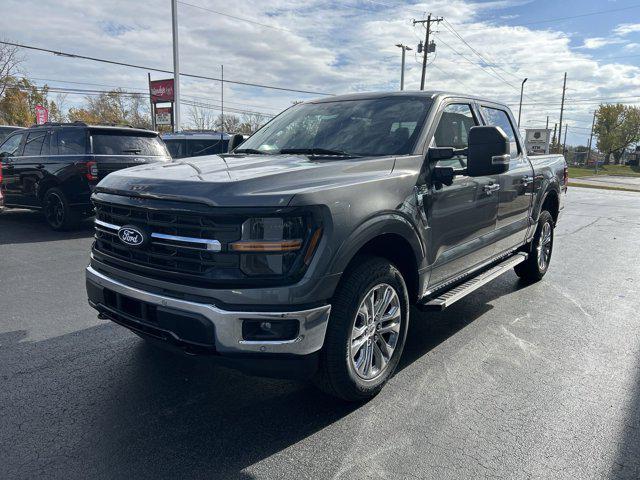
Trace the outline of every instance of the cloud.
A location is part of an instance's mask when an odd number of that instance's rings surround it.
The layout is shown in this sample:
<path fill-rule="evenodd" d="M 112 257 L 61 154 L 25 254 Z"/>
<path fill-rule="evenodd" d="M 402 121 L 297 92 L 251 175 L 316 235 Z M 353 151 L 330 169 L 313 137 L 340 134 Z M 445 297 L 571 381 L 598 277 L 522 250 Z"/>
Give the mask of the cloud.
<path fill-rule="evenodd" d="M 622 36 L 627 35 L 631 33 L 640 32 L 640 23 L 627 23 L 625 24 L 620 24 L 613 30 L 614 34 Z"/>
<path fill-rule="evenodd" d="M 595 37 L 591 38 L 586 38 L 583 43 L 583 45 L 578 48 L 591 49 L 596 49 L 601 48 L 608 45 L 618 44 L 623 43 L 623 40 L 617 38 L 611 37 L 607 38 L 601 37 Z"/>
<path fill-rule="evenodd" d="M 415 47 L 424 37 L 424 28 L 411 22 L 423 10 L 445 18 L 482 58 L 475 53 L 442 22 L 435 30 L 436 53 L 429 56 L 426 88 L 459 91 L 504 101 L 517 111 L 521 79 L 527 77 L 522 121 L 544 125 L 547 115 L 557 122 L 564 71 L 568 72 L 567 117 L 571 124 L 590 126 L 592 111 L 600 98 L 640 96 L 640 68 L 622 60 L 598 61 L 593 56 L 602 45 L 612 39 L 589 38 L 576 49 L 574 36 L 547 26 L 540 30 L 525 27 L 493 25 L 497 15 L 487 16 L 487 2 L 479 4 L 456 0 L 436 0 L 390 7 L 390 0 L 372 3 L 353 0 L 338 2 L 322 0 L 235 0 L 232 4 L 218 0 L 200 0 L 192 3 L 278 27 L 268 28 L 179 4 L 181 71 L 218 77 L 223 63 L 225 78 L 300 89 L 334 93 L 398 89 L 401 51 L 394 44 L 401 42 Z M 4 0 L 1 22 L 3 37 L 31 45 L 166 69 L 172 68 L 170 2 L 149 4 L 124 0 L 42 2 L 37 0 Z M 102 89 L 59 81 L 86 82 L 144 92 L 147 87 L 147 71 L 27 51 L 26 73 L 52 85 Z M 290 106 L 292 101 L 314 98 L 310 95 L 225 84 L 225 107 L 273 113 Z M 183 78 L 181 85 L 183 95 L 218 108 L 220 97 L 220 82 Z M 415 51 L 408 52 L 405 83 L 409 90 L 420 87 L 420 59 Z M 495 11 L 522 2 L 491 2 Z M 82 96 L 69 95 L 68 105 L 82 103 Z M 569 143 L 582 141 L 570 128 Z M 170 76 L 152 72 L 152 79 Z"/>

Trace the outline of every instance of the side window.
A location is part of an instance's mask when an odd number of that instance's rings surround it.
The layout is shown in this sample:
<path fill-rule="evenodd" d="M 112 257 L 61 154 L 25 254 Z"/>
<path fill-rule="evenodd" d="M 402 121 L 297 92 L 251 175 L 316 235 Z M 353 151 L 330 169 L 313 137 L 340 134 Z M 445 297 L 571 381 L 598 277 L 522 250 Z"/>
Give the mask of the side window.
<path fill-rule="evenodd" d="M 29 133 L 26 139 L 24 149 L 23 156 L 37 156 L 41 155 L 42 147 L 45 140 L 47 136 L 47 132 L 44 130 L 37 130 Z"/>
<path fill-rule="evenodd" d="M 509 139 L 510 143 L 510 149 L 511 157 L 514 158 L 518 156 L 518 145 L 514 128 L 506 111 L 489 107 L 481 106 L 482 115 L 483 115 L 488 125 L 501 127 Z"/>
<path fill-rule="evenodd" d="M 57 140 L 58 154 L 63 155 L 67 155 L 86 154 L 86 130 L 83 128 L 75 128 L 64 128 L 57 131 Z"/>
<path fill-rule="evenodd" d="M 458 149 L 462 149 L 468 147 L 468 133 L 471 127 L 478 125 L 471 108 L 470 104 L 450 104 L 445 107 L 443 111 L 434 136 L 433 143 L 435 147 L 452 147 Z M 466 157 L 458 155 L 450 159 L 438 161 L 437 165 L 447 167 L 462 168 L 466 168 Z"/>
<path fill-rule="evenodd" d="M 19 154 L 18 150 L 20 146 L 21 141 L 24 135 L 23 133 L 19 133 L 9 137 L 5 141 L 0 147 L 0 153 L 5 153 L 11 156 Z"/>

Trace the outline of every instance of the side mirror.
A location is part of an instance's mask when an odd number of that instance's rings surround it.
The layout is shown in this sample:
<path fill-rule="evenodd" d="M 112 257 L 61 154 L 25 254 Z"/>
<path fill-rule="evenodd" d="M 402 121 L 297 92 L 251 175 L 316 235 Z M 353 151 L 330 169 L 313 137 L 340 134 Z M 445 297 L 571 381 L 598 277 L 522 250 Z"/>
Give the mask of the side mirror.
<path fill-rule="evenodd" d="M 0 159 L 2 159 L 12 156 L 9 154 L 10 153 L 5 151 L 0 153 Z"/>
<path fill-rule="evenodd" d="M 492 126 L 476 126 L 469 129 L 468 142 L 467 170 L 468 176 L 482 176 L 499 174 L 508 171 L 510 160 L 510 143 L 508 138 L 504 132 L 500 127 Z"/>
<path fill-rule="evenodd" d="M 428 149 L 428 159 L 431 161 L 435 161 L 451 159 L 455 156 L 455 152 L 453 147 L 432 147 Z"/>
<path fill-rule="evenodd" d="M 229 144 L 229 148 L 228 149 L 230 153 L 232 151 L 244 142 L 244 135 L 240 134 L 234 134 L 231 139 Z"/>

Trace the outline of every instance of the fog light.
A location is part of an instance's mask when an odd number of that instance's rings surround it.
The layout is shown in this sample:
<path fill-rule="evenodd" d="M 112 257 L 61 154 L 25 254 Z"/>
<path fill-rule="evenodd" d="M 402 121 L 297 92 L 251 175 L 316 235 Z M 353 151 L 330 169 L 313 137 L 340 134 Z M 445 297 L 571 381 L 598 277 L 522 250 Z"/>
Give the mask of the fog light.
<path fill-rule="evenodd" d="M 242 328 L 242 336 L 244 341 L 282 341 L 293 340 L 298 336 L 299 330 L 299 321 L 295 319 L 279 320 L 274 321 L 254 320 L 248 319 L 243 321 Z"/>

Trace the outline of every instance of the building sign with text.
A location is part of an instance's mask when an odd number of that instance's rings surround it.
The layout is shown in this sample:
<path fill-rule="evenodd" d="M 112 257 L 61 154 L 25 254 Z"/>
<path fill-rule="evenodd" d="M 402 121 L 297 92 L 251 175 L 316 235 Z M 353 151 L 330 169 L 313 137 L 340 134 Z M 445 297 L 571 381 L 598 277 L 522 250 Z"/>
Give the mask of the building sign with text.
<path fill-rule="evenodd" d="M 174 79 L 165 79 L 163 80 L 155 80 L 150 82 L 149 86 L 150 90 L 151 100 L 153 103 L 174 102 Z"/>
<path fill-rule="evenodd" d="M 526 129 L 526 133 L 525 140 L 527 153 L 531 155 L 540 154 L 548 154 L 550 145 L 551 129 Z"/>
<path fill-rule="evenodd" d="M 156 125 L 172 125 L 172 107 L 156 107 L 155 112 L 155 121 Z"/>

